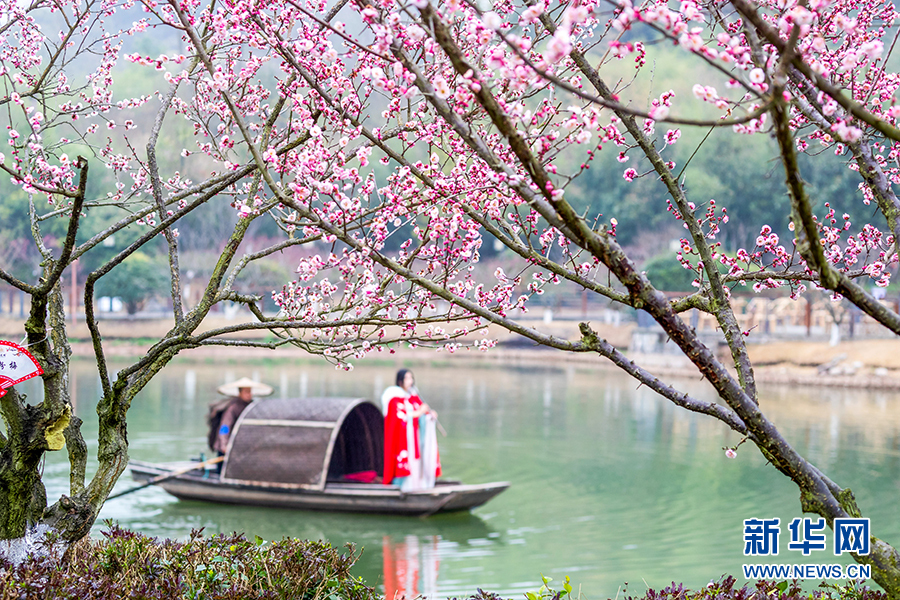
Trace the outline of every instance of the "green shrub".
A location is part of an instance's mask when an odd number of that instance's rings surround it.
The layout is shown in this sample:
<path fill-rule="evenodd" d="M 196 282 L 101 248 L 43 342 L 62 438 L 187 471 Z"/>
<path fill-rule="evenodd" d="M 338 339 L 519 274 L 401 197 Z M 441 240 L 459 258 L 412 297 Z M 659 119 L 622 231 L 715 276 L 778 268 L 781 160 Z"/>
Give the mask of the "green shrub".
<path fill-rule="evenodd" d="M 117 598 L 211 600 L 293 599 L 302 600 L 374 600 L 378 596 L 349 572 L 356 559 L 352 552 L 344 554 L 326 543 L 289 539 L 268 543 L 259 538 L 251 542 L 240 535 L 204 537 L 200 531 L 195 531 L 188 542 L 161 541 L 111 525 L 103 540 L 83 542 L 73 548 L 63 565 L 53 560 L 38 558 L 16 565 L 0 563 L 0 600 L 27 598 L 54 598 L 78 600 L 103 600 Z"/>
<path fill-rule="evenodd" d="M 110 524 L 102 540 L 87 540 L 73 547 L 64 562 L 43 558 L 32 558 L 17 566 L 0 560 L 0 600 L 47 598 L 66 600 L 107 600 L 123 598 L 147 600 L 246 600 L 269 599 L 319 600 L 380 600 L 380 596 L 349 572 L 356 560 L 351 547 L 349 553 L 343 553 L 326 543 L 285 538 L 279 542 L 251 541 L 238 534 L 204 537 L 201 531 L 194 531 L 187 542 L 154 539 Z M 726 576 L 695 591 L 674 583 L 658 591 L 651 589 L 641 596 L 630 596 L 625 590 L 615 596 L 624 600 L 889 600 L 886 594 L 855 582 L 839 585 L 822 583 L 817 590 L 805 591 L 796 582 L 759 580 L 737 587 L 734 577 Z M 537 591 L 525 593 L 526 600 L 585 600 L 586 596 L 574 590 L 567 576 L 560 590 L 553 589 L 550 577 L 542 577 L 542 585 Z M 503 600 L 500 595 L 479 589 L 464 600 Z"/>

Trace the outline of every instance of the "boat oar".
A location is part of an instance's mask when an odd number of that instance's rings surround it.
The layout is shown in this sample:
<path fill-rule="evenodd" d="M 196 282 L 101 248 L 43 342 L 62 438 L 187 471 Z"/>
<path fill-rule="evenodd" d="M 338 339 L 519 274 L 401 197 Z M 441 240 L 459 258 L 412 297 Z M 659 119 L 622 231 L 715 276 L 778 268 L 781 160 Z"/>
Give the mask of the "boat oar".
<path fill-rule="evenodd" d="M 201 462 L 190 467 L 169 473 L 163 474 L 150 479 L 143 484 L 109 496 L 106 498 L 109 500 L 120 497 L 181 475 L 197 469 L 202 468 L 222 462 L 225 457 L 221 456 Z"/>

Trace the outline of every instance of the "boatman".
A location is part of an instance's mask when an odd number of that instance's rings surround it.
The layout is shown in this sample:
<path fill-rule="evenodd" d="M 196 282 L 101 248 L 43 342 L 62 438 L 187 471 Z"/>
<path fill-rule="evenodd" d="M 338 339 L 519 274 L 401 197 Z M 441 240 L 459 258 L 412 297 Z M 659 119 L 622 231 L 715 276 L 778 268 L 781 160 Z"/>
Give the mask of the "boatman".
<path fill-rule="evenodd" d="M 217 388 L 218 393 L 230 397 L 211 404 L 207 419 L 210 428 L 208 438 L 209 447 L 220 456 L 224 456 L 228 447 L 228 442 L 234 426 L 239 416 L 255 397 L 267 396 L 273 393 L 273 388 L 263 383 L 244 377 L 236 381 L 225 384 Z"/>

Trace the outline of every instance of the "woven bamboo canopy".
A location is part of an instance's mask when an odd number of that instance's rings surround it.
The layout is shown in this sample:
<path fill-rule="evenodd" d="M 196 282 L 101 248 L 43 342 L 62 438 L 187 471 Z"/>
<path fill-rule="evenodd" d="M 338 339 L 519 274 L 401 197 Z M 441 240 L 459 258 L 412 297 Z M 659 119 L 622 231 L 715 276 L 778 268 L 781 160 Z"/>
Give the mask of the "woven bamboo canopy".
<path fill-rule="evenodd" d="M 327 397 L 295 399 L 262 399 L 252 402 L 241 414 L 231 435 L 222 474 L 223 479 L 323 490 L 327 481 L 340 481 L 344 475 L 365 471 L 383 472 L 383 417 L 379 407 L 368 399 Z"/>

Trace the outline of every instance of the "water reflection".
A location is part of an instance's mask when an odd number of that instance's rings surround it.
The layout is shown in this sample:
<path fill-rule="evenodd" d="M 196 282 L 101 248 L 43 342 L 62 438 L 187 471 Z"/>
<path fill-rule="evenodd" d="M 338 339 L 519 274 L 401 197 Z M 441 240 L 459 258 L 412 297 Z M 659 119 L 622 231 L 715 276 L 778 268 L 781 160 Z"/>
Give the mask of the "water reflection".
<path fill-rule="evenodd" d="M 474 513 L 419 519 L 316 513 L 178 502 L 159 489 L 148 489 L 108 503 L 101 516 L 153 535 L 185 538 L 197 527 L 211 533 L 239 531 L 273 540 L 286 535 L 356 544 L 363 552 L 355 571 L 368 581 L 410 594 L 436 590 L 440 597 L 469 594 L 479 587 L 512 596 L 538 588 L 541 574 L 560 580 L 569 574 L 589 598 L 612 597 L 625 580 L 658 587 L 678 579 L 696 587 L 727 572 L 737 574 L 743 562 L 741 524 L 746 517 L 781 517 L 783 524 L 801 515 L 795 487 L 746 443 L 735 460 L 726 459 L 721 448 L 735 445 L 740 438 L 709 418 L 682 411 L 614 371 L 586 371 L 567 365 L 557 368 L 414 366 L 422 397 L 439 412 L 449 436 L 440 440 L 445 475 L 468 482 L 512 481 L 511 489 Z M 894 506 L 900 480 L 900 404 L 895 392 L 824 389 L 766 388 L 761 391 L 762 405 L 791 442 L 842 486 L 852 487 L 877 536 L 900 544 L 900 527 Z M 155 461 L 179 460 L 205 452 L 205 412 L 219 385 L 245 375 L 274 385 L 279 396 L 342 395 L 376 397 L 400 364 L 359 364 L 350 375 L 319 363 L 276 362 L 204 364 L 184 361 L 169 366 L 136 398 L 129 416 L 132 458 Z M 100 383 L 90 362 L 77 363 L 70 380 L 91 452 L 96 451 L 96 417 L 92 414 Z M 45 471 L 50 498 L 69 492 L 64 452 L 49 456 Z M 714 398 L 702 382 L 680 382 L 678 387 L 702 399 Z M 384 572 L 387 562 L 405 563 L 406 576 Z M 40 389 L 26 381 L 24 390 L 32 400 L 40 397 Z M 116 491 L 133 485 L 124 477 Z"/>
<path fill-rule="evenodd" d="M 400 541 L 394 541 L 388 536 L 384 536 L 382 545 L 383 565 L 383 582 L 385 598 L 389 600 L 411 599 L 421 595 L 431 599 L 438 596 L 437 584 L 439 564 L 438 536 L 419 536 L 407 535 Z"/>
<path fill-rule="evenodd" d="M 184 395 L 186 407 L 192 407 L 196 397 L 196 386 L 197 382 L 196 373 L 192 368 L 185 371 L 184 380 Z"/>

